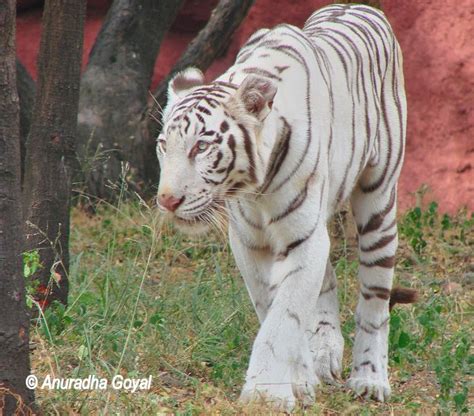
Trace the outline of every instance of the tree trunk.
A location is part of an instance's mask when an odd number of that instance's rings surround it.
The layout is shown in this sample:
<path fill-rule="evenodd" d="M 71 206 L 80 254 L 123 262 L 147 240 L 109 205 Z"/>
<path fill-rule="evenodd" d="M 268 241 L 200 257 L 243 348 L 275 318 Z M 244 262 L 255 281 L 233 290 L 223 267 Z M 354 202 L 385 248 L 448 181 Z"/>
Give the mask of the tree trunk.
<path fill-rule="evenodd" d="M 118 192 L 109 185 L 118 183 L 122 170 L 122 160 L 130 163 L 131 183 L 140 188 L 144 179 L 143 168 L 144 149 L 140 137 L 135 136 L 136 127 L 146 103 L 155 61 L 163 38 L 182 4 L 182 0 L 115 0 L 110 8 L 89 58 L 89 63 L 81 82 L 81 93 L 79 110 L 78 151 L 87 190 L 92 196 L 113 200 Z"/>
<path fill-rule="evenodd" d="M 176 73 L 188 67 L 193 66 L 197 67 L 203 71 L 207 70 L 216 58 L 223 54 L 230 42 L 233 34 L 247 14 L 250 8 L 253 4 L 255 0 L 221 0 L 213 11 L 211 17 L 206 25 L 189 45 L 186 50 L 174 66 L 168 75 L 159 85 L 153 94 L 155 98 L 163 107 L 166 103 L 166 96 L 168 83 Z"/>
<path fill-rule="evenodd" d="M 19 102 L 16 85 L 15 52 L 15 0 L 7 0 L 0 3 L 0 49 L 2 53 L 0 57 L 0 414 L 10 415 L 17 411 L 23 414 L 28 414 L 27 406 L 33 402 L 33 391 L 26 388 L 25 380 L 30 372 L 29 353 L 29 319 L 25 302 L 25 291 L 22 264 L 22 249 L 23 243 L 20 176 Z"/>
<path fill-rule="evenodd" d="M 141 137 L 145 147 L 144 158 L 145 173 L 148 183 L 157 184 L 159 180 L 159 168 L 156 156 L 156 138 L 159 133 L 160 127 L 155 118 L 161 118 L 159 109 L 166 105 L 166 96 L 168 83 L 176 73 L 190 66 L 195 66 L 205 72 L 216 58 L 223 54 L 230 42 L 233 34 L 247 14 L 255 0 L 220 0 L 218 4 L 213 11 L 207 24 L 198 34 L 189 45 L 183 54 L 173 67 L 169 74 L 159 85 L 153 94 L 155 99 L 143 112 L 137 131 L 136 136 Z M 149 113 L 157 115 L 151 118 Z"/>
<path fill-rule="evenodd" d="M 34 80 L 31 77 L 27 70 L 17 58 L 16 65 L 17 87 L 19 96 L 20 114 L 20 131 L 21 169 L 22 179 L 24 176 L 24 167 L 26 148 L 26 143 L 30 128 L 33 111 L 35 97 L 36 87 Z"/>
<path fill-rule="evenodd" d="M 32 123 L 27 144 L 24 187 L 24 210 L 26 221 L 26 249 L 31 250 L 38 249 L 43 267 L 37 272 L 40 283 L 50 289 L 46 300 L 59 299 L 62 303 L 67 303 L 68 287 L 67 275 L 69 266 L 68 240 L 69 236 L 69 215 L 72 171 L 77 123 L 82 47 L 86 0 L 46 0 L 43 15 L 43 27 L 38 64 L 39 70 L 37 93 Z"/>
<path fill-rule="evenodd" d="M 382 0 L 363 0 L 359 1 L 349 0 L 338 0 L 332 2 L 337 3 L 348 4 L 353 3 L 364 4 L 369 6 L 377 8 L 382 9 Z"/>

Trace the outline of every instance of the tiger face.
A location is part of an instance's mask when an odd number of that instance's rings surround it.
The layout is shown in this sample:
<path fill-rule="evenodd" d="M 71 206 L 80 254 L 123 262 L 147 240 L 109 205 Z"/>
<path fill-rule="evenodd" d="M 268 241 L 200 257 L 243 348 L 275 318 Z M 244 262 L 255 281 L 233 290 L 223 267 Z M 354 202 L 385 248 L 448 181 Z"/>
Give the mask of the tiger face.
<path fill-rule="evenodd" d="M 272 101 L 276 91 L 275 85 L 269 80 L 260 77 L 250 76 L 245 79 L 240 86 L 222 82 L 204 85 L 204 76 L 199 70 L 192 68 L 177 75 L 170 83 L 168 93 L 168 103 L 163 115 L 163 130 L 158 138 L 157 151 L 161 172 L 158 194 L 158 206 L 184 232 L 195 234 L 207 231 L 210 225 L 215 224 L 223 214 L 223 207 L 225 200 L 241 193 L 255 191 L 262 184 L 265 174 L 259 151 L 260 135 L 263 123 L 271 111 Z"/>

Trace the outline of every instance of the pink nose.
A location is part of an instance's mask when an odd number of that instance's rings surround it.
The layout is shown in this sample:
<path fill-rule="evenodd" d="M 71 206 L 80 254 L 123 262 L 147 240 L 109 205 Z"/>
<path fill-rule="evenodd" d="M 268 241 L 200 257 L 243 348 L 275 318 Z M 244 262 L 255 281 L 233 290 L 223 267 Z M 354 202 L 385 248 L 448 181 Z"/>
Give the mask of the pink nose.
<path fill-rule="evenodd" d="M 177 198 L 171 195 L 165 194 L 161 194 L 158 199 L 159 204 L 163 207 L 165 208 L 169 211 L 173 212 L 181 205 L 185 198 L 184 196 L 180 198 Z"/>

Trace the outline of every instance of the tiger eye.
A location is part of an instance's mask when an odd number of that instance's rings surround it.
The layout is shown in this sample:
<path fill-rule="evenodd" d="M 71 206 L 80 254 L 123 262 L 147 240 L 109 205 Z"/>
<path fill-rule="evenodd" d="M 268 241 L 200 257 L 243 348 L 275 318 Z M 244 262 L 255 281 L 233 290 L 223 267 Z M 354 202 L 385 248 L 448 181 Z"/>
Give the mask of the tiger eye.
<path fill-rule="evenodd" d="M 197 148 L 200 153 L 201 153 L 208 149 L 209 145 L 209 143 L 203 141 L 199 141 L 197 145 Z"/>

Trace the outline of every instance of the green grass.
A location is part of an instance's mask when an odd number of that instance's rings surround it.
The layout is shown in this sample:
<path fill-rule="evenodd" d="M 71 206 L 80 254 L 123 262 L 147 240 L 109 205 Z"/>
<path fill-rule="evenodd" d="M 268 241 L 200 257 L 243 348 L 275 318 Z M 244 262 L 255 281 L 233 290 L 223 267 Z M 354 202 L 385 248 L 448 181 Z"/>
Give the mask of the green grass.
<path fill-rule="evenodd" d="M 96 215 L 90 216 L 78 209 L 73 210 L 71 237 L 70 301 L 67 308 L 56 305 L 46 310 L 30 333 L 35 346 L 32 358 L 33 371 L 41 381 L 48 373 L 57 377 L 85 377 L 91 374 L 110 379 L 117 373 L 127 377 L 153 377 L 152 390 L 132 393 L 114 391 L 36 390 L 36 398 L 45 414 L 238 414 L 260 414 L 268 412 L 263 408 L 242 408 L 236 402 L 243 380 L 253 340 L 258 328 L 257 320 L 225 239 L 214 234 L 200 240 L 190 240 L 161 225 L 157 215 L 142 204 L 130 202 L 116 206 L 100 205 Z M 418 304 L 397 307 L 391 314 L 390 353 L 392 400 L 386 404 L 360 401 L 342 387 L 320 387 L 314 407 L 296 413 L 369 415 L 390 414 L 451 414 L 467 412 L 469 404 L 468 389 L 472 389 L 473 357 L 470 353 L 472 337 L 472 290 L 474 283 L 473 249 L 474 221 L 464 213 L 451 217 L 438 214 L 436 205 L 432 204 L 426 211 L 414 209 L 402 216 L 399 223 L 400 237 L 396 283 L 420 290 L 421 298 Z M 333 243 L 332 257 L 337 271 L 346 345 L 344 377 L 349 373 L 351 347 L 354 330 L 353 313 L 357 296 L 357 266 L 353 226 L 349 224 L 339 229 Z M 28 273 L 34 276 L 34 255 L 29 254 Z"/>

